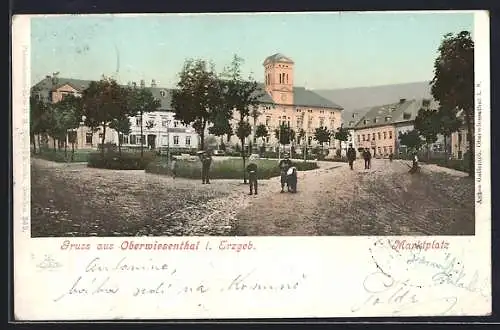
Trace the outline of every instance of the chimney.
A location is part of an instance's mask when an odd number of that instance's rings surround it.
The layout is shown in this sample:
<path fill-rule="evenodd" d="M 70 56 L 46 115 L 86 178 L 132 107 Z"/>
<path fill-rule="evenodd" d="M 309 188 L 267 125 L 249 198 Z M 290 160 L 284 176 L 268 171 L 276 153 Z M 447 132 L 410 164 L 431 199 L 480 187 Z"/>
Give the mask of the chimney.
<path fill-rule="evenodd" d="M 399 101 L 400 104 L 402 104 L 407 100 L 405 98 L 401 98 Z"/>
<path fill-rule="evenodd" d="M 136 82 L 132 82 L 132 87 L 136 88 L 137 86 Z"/>
<path fill-rule="evenodd" d="M 152 79 L 151 83 L 151 87 L 155 88 L 156 86 L 156 80 L 154 79 Z"/>
<path fill-rule="evenodd" d="M 140 87 L 143 88 L 145 87 L 145 80 L 143 79 L 141 79 L 140 83 Z"/>

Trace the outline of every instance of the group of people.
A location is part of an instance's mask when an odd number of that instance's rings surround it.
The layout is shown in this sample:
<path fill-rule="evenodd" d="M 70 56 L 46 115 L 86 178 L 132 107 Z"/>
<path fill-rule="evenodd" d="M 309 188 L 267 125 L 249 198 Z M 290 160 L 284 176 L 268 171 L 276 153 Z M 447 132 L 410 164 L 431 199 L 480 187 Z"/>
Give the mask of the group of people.
<path fill-rule="evenodd" d="M 347 157 L 349 165 L 351 170 L 353 170 L 353 164 L 357 157 L 356 155 L 356 151 L 353 147 L 352 144 L 349 144 L 349 147 L 347 151 Z M 364 160 L 364 168 L 366 169 L 370 169 L 371 167 L 371 163 L 372 155 L 369 149 L 365 148 L 362 152 L 362 156 Z"/>

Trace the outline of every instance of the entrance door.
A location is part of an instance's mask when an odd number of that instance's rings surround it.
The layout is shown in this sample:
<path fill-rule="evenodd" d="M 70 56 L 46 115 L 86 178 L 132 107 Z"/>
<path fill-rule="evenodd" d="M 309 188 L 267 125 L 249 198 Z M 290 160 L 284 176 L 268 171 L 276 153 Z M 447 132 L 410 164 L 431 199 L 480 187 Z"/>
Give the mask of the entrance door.
<path fill-rule="evenodd" d="M 150 134 L 148 135 L 147 136 L 147 145 L 149 149 L 155 149 L 156 145 L 156 135 Z"/>

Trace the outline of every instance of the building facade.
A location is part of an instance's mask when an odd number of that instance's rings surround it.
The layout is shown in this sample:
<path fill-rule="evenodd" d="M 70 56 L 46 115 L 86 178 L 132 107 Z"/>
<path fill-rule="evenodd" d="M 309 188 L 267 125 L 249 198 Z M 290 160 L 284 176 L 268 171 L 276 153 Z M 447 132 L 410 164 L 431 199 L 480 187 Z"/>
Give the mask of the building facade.
<path fill-rule="evenodd" d="M 368 148 L 374 157 L 379 157 L 386 158 L 391 154 L 395 155 L 406 152 L 406 146 L 400 144 L 399 135 L 414 129 L 414 122 L 419 110 L 424 108 L 437 109 L 437 104 L 433 100 L 423 99 L 418 100 L 414 99 L 412 100 L 400 99 L 399 102 L 371 108 L 360 120 L 354 127 L 356 144 L 358 148 Z M 441 144 L 442 137 L 441 136 L 436 144 Z"/>
<path fill-rule="evenodd" d="M 269 149 L 275 149 L 279 147 L 278 139 L 274 133 L 283 123 L 293 129 L 296 135 L 302 130 L 306 134 L 301 141 L 296 140 L 291 143 L 299 150 L 302 146 L 307 145 L 312 147 L 320 145 L 314 138 L 315 129 L 319 127 L 325 127 L 330 131 L 335 131 L 342 125 L 341 115 L 342 107 L 303 87 L 294 85 L 294 70 L 295 64 L 290 58 L 278 53 L 266 58 L 263 63 L 264 71 L 264 83 L 259 85 L 259 89 L 263 96 L 259 99 L 258 115 L 255 121 L 251 117 L 249 120 L 253 128 L 252 134 L 248 140 L 252 142 L 256 127 L 262 124 L 266 126 L 269 136 L 264 139 L 258 139 L 256 143 Z M 325 144 L 325 148 L 336 149 L 334 140 Z M 233 136 L 229 142 L 234 145 L 240 143 L 237 137 Z M 232 123 L 234 128 L 239 118 L 235 112 Z"/>
<path fill-rule="evenodd" d="M 269 134 L 266 138 L 255 139 L 258 146 L 263 146 L 269 149 L 279 148 L 278 138 L 274 133 L 283 123 L 293 129 L 297 138 L 301 129 L 305 134 L 302 140 L 295 139 L 291 144 L 299 149 L 306 144 L 313 147 L 320 144 L 314 139 L 315 128 L 324 127 L 331 131 L 337 130 L 342 124 L 341 113 L 342 107 L 305 88 L 294 85 L 294 62 L 289 58 L 281 54 L 275 54 L 266 58 L 263 64 L 264 70 L 264 83 L 258 83 L 259 103 L 255 117 L 248 119 L 252 127 L 252 132 L 246 143 L 254 140 L 256 127 L 262 124 L 266 126 Z M 139 117 L 131 117 L 131 133 L 124 136 L 119 136 L 116 131 L 106 128 L 105 143 L 117 143 L 121 140 L 123 147 L 141 146 L 141 142 L 149 148 L 156 149 L 161 148 L 198 149 L 200 140 L 191 125 L 184 125 L 175 119 L 171 104 L 172 98 L 172 89 L 158 87 L 153 79 L 151 86 L 146 86 L 142 80 L 140 88 L 147 88 L 161 104 L 160 110 L 154 112 L 143 114 L 143 124 Z M 57 102 L 67 94 L 81 95 L 92 81 L 52 77 L 47 77 L 33 87 L 41 97 L 52 103 Z M 82 124 L 77 130 L 76 149 L 96 148 L 101 142 L 102 133 L 101 129 L 95 132 L 84 126 L 82 118 Z M 238 137 L 233 134 L 227 142 L 231 145 L 235 146 L 240 144 Z M 239 117 L 235 111 L 231 123 L 233 128 L 236 127 Z M 335 140 L 325 144 L 325 148 L 335 150 Z M 206 140 L 221 141 L 209 134 L 207 129 L 205 134 Z M 143 132 L 141 137 L 141 124 Z"/>

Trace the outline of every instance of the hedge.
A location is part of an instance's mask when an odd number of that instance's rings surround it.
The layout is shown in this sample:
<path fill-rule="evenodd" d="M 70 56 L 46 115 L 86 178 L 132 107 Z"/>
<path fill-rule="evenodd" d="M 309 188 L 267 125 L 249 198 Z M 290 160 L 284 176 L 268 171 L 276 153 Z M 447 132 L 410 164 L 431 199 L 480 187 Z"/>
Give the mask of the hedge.
<path fill-rule="evenodd" d="M 72 160 L 72 154 L 71 149 L 68 149 L 66 153 L 62 150 L 56 150 L 58 151 L 50 150 L 43 150 L 36 153 L 31 152 L 32 157 L 46 160 L 51 161 L 64 163 L 65 162 L 87 162 L 89 154 L 95 150 L 75 150 Z"/>
<path fill-rule="evenodd" d="M 141 158 L 141 152 L 123 152 L 121 153 L 113 151 L 108 151 L 104 153 L 96 152 L 89 154 L 87 165 L 88 167 L 109 169 L 126 170 L 143 170 L 146 166 L 157 158 L 156 153 L 151 151 L 144 151 L 142 159 Z"/>
<path fill-rule="evenodd" d="M 215 179 L 239 179 L 243 178 L 243 164 L 242 159 L 227 159 L 229 160 L 217 161 L 212 162 L 210 170 L 210 178 Z M 196 179 L 201 178 L 201 163 L 197 161 L 176 160 L 176 176 L 185 178 Z M 268 179 L 274 177 L 279 176 L 280 172 L 277 160 L 270 160 L 261 159 L 250 161 L 257 164 L 258 168 L 258 179 Z M 146 168 L 146 172 L 165 175 L 172 175 L 170 164 L 165 160 L 157 160 L 149 164 Z M 313 170 L 319 168 L 316 162 L 293 162 L 299 171 Z M 250 163 L 247 159 L 246 164 Z"/>

